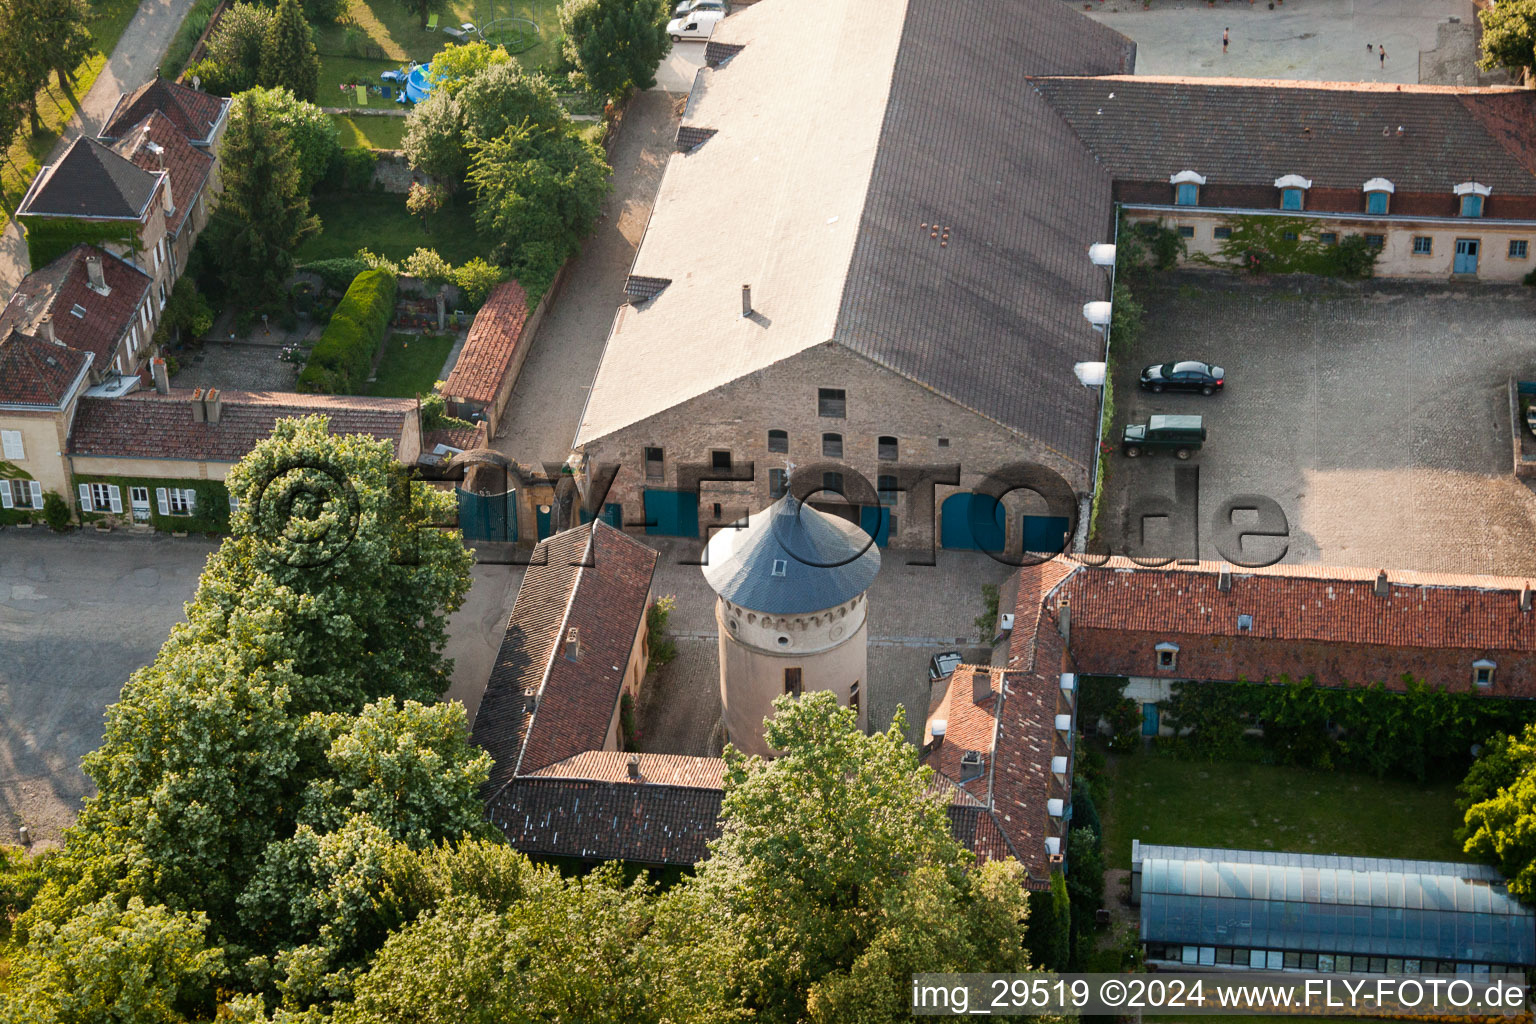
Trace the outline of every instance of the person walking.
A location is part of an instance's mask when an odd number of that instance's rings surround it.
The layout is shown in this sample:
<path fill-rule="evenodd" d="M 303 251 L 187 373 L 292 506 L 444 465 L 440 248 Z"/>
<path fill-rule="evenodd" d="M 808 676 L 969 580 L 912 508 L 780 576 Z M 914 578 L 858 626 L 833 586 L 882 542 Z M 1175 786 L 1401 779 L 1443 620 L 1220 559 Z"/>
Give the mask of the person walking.
<path fill-rule="evenodd" d="M 1381 68 L 1384 70 L 1385 60 L 1386 56 L 1384 46 L 1383 44 L 1378 44 L 1377 49 Z"/>
<path fill-rule="evenodd" d="M 1223 52 L 1225 55 L 1228 51 L 1229 39 L 1229 28 L 1224 28 L 1222 40 Z"/>

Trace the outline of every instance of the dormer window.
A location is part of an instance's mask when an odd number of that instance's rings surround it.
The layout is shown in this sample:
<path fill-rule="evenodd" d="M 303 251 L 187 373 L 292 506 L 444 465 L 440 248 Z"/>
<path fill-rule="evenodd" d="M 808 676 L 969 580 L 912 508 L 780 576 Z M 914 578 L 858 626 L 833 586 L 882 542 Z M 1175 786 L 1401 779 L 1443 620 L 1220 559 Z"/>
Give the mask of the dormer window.
<path fill-rule="evenodd" d="M 1479 659 L 1473 662 L 1473 682 L 1475 687 L 1484 690 L 1489 689 L 1493 686 L 1496 663 L 1488 659 Z"/>
<path fill-rule="evenodd" d="M 1170 642 L 1164 642 L 1156 645 L 1155 649 L 1157 669 L 1162 670 L 1174 670 L 1177 666 L 1178 645 Z"/>
<path fill-rule="evenodd" d="M 1302 211 L 1305 207 L 1304 197 L 1306 189 L 1310 189 L 1312 181 L 1295 174 L 1287 174 L 1275 180 L 1275 187 L 1280 190 L 1280 206 L 1281 210 Z"/>
<path fill-rule="evenodd" d="M 1199 202 L 1199 188 L 1206 183 L 1206 178 L 1191 170 L 1185 170 L 1170 176 L 1170 182 L 1174 189 L 1174 197 L 1175 205 L 1184 206 L 1197 206 Z"/>
<path fill-rule="evenodd" d="M 1389 212 L 1390 198 L 1395 191 L 1395 187 L 1390 180 L 1378 177 L 1366 181 L 1363 186 L 1366 204 L 1366 213 L 1374 215 L 1385 215 Z"/>
<path fill-rule="evenodd" d="M 1475 182 L 1467 182 L 1456 185 L 1453 191 L 1460 199 L 1459 211 L 1458 216 L 1474 218 L 1483 216 L 1484 204 L 1485 199 L 1491 194 L 1491 187 Z"/>

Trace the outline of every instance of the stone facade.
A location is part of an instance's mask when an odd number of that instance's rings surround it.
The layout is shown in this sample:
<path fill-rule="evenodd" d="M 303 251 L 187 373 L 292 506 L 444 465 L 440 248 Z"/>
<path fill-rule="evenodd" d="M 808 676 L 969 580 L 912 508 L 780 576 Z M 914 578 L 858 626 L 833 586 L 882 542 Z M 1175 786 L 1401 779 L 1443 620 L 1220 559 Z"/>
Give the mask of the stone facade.
<path fill-rule="evenodd" d="M 1080 498 L 1089 491 L 1091 468 L 962 407 L 924 387 L 828 341 L 583 446 L 587 484 L 604 464 L 620 466 L 603 504 L 620 503 L 627 530 L 642 530 L 645 489 L 679 489 L 679 468 L 687 464 L 711 466 L 713 452 L 727 451 L 738 475 L 750 460 L 756 467 L 753 481 L 703 482 L 699 500 L 699 528 L 729 523 L 769 505 L 779 495 L 771 493 L 770 471 L 790 468 L 797 474 L 842 470 L 849 500 L 855 504 L 875 504 L 879 477 L 922 466 L 959 465 L 959 484 L 909 490 L 896 495 L 892 546 L 923 549 L 938 541 L 939 507 L 949 494 L 978 486 L 989 471 L 1031 460 L 1060 475 Z M 841 388 L 846 396 L 844 417 L 819 416 L 818 389 Z M 842 455 L 835 458 L 823 456 L 823 434 L 840 434 Z M 769 451 L 770 430 L 786 431 L 788 452 Z M 897 438 L 896 459 L 880 459 L 880 437 Z M 658 477 L 644 459 L 647 447 L 664 449 Z M 1077 388 L 1070 366 L 1064 366 L 1061 388 Z M 825 491 L 810 500 L 813 505 L 839 504 Z M 867 491 L 860 495 L 854 472 L 867 479 Z"/>

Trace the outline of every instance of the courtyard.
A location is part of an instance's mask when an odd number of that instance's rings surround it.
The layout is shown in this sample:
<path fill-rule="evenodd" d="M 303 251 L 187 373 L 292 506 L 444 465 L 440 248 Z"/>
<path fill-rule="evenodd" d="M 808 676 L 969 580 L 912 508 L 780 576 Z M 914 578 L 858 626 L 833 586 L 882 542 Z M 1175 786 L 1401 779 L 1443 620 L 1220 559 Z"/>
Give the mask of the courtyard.
<path fill-rule="evenodd" d="M 1118 554 L 1132 536 L 1131 505 L 1157 495 L 1173 497 L 1175 465 L 1198 470 L 1198 557 L 1218 560 L 1211 522 L 1222 502 L 1242 494 L 1265 495 L 1278 503 L 1290 523 L 1282 561 L 1511 576 L 1536 573 L 1536 494 L 1513 475 L 1507 383 L 1536 371 L 1530 336 L 1536 320 L 1536 296 L 1522 288 L 1371 283 L 1356 287 L 1302 279 L 1275 282 L 1192 274 L 1170 276 L 1137 293 L 1146 308 L 1145 326 L 1134 348 L 1112 351 L 1116 412 L 1109 440 L 1117 443 L 1123 426 L 1157 413 L 1203 415 L 1208 436 L 1204 448 L 1183 464 L 1166 455 L 1130 460 L 1115 450 L 1107 458 L 1099 536 Z M 1212 396 L 1142 392 L 1135 383 L 1142 366 L 1176 359 L 1201 359 L 1227 369 L 1226 390 Z M 1147 520 L 1148 554 L 1183 558 L 1194 554 L 1188 529 L 1175 532 L 1167 519 Z M 1246 556 L 1272 560 L 1281 547 L 1265 537 L 1247 541 Z"/>
<path fill-rule="evenodd" d="M 1480 77 L 1476 67 L 1475 8 L 1468 0 L 1294 0 L 1288 5 L 1282 0 L 1221 0 L 1217 3 L 1178 0 L 1096 0 L 1083 8 L 1089 16 L 1133 39 L 1137 45 L 1135 73 L 1148 76 L 1234 77 L 1297 80 L 1475 85 L 1504 80 L 1502 74 Z M 1222 31 L 1229 31 L 1230 45 L 1223 51 Z M 1376 47 L 1387 50 L 1383 61 Z"/>

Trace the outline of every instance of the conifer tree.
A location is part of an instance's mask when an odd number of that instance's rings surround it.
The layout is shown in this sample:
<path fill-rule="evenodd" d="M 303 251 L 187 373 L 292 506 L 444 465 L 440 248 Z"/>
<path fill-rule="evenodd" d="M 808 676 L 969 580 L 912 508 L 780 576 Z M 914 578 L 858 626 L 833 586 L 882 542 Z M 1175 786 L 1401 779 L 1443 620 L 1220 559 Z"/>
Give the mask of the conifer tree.
<path fill-rule="evenodd" d="M 286 87 L 300 100 L 314 102 L 318 96 L 319 59 L 299 0 L 280 0 L 262 43 L 259 84 L 269 87 Z"/>

